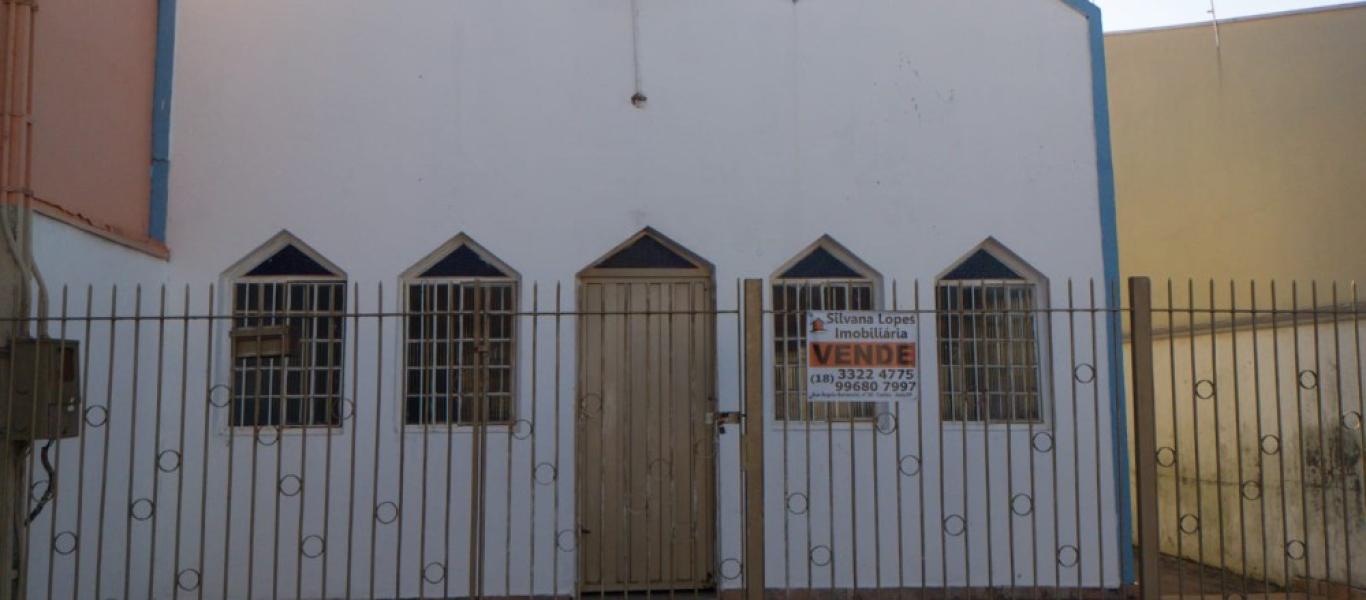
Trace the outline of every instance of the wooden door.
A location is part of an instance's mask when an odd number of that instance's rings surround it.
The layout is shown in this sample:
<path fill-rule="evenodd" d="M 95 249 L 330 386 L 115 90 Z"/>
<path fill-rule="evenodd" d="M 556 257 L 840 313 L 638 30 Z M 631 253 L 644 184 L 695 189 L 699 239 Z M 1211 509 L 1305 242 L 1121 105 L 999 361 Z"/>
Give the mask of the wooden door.
<path fill-rule="evenodd" d="M 710 414 L 715 410 L 715 327 L 714 294 L 710 276 L 653 276 L 645 269 L 626 276 L 581 278 L 579 285 L 577 475 L 577 508 L 582 529 L 579 548 L 579 580 L 582 591 L 690 590 L 714 587 L 715 493 L 715 428 Z"/>

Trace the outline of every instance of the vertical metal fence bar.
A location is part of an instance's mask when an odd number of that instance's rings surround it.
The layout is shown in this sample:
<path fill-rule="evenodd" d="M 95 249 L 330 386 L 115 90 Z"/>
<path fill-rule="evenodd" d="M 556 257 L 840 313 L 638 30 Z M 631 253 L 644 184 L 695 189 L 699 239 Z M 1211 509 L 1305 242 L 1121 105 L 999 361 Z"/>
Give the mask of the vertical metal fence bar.
<path fill-rule="evenodd" d="M 1332 577 L 1333 552 L 1331 550 L 1328 514 L 1331 510 L 1328 504 L 1328 491 L 1334 453 L 1329 452 L 1325 436 L 1323 386 L 1321 359 L 1320 312 L 1317 280 L 1310 281 L 1311 305 L 1311 314 L 1313 331 L 1312 340 L 1314 346 L 1312 388 L 1315 404 L 1315 421 L 1318 431 L 1319 455 L 1318 499 L 1323 547 L 1323 582 L 1331 581 Z M 1312 571 L 1308 577 L 1313 578 Z M 1307 484 L 1308 472 L 1305 476 Z"/>
<path fill-rule="evenodd" d="M 1249 283 L 1250 330 L 1253 374 L 1253 386 L 1255 409 L 1255 435 L 1259 449 L 1257 464 L 1258 505 L 1260 512 L 1261 561 L 1263 571 L 1263 596 L 1271 598 L 1270 582 L 1272 578 L 1270 558 L 1268 552 L 1268 543 L 1267 502 L 1265 486 L 1266 478 L 1266 460 L 1260 453 L 1260 443 L 1264 438 L 1262 381 L 1259 322 L 1260 314 L 1258 310 L 1256 281 Z M 1275 327 L 1275 318 L 1273 313 L 1271 327 Z"/>
<path fill-rule="evenodd" d="M 1076 568 L 1076 575 L 1074 593 L 1079 599 L 1082 594 L 1082 574 L 1085 562 L 1080 552 L 1082 547 L 1081 534 L 1081 477 L 1079 449 L 1080 438 L 1078 413 L 1079 409 L 1078 389 L 1076 378 L 1069 378 L 1071 403 L 1071 427 L 1070 432 L 1073 464 L 1072 481 L 1074 529 L 1073 533 L 1074 547 L 1078 549 L 1078 560 L 1072 568 Z M 1076 310 L 1073 280 L 1069 278 L 1067 282 L 1067 301 L 1069 353 L 1069 372 L 1074 372 L 1077 367 L 1076 318 Z M 1054 452 L 1057 453 L 1056 438 Z M 1057 551 L 1061 557 L 1062 548 Z"/>
<path fill-rule="evenodd" d="M 1158 513 L 1157 481 L 1157 446 L 1151 284 L 1148 278 L 1129 278 L 1131 354 L 1131 369 L 1135 426 L 1135 450 L 1139 484 L 1136 488 L 1140 560 L 1140 578 L 1139 589 L 1142 600 L 1158 600 L 1161 596 L 1159 561 L 1161 553 L 1161 542 Z"/>
<path fill-rule="evenodd" d="M 1350 434 L 1342 380 L 1342 361 L 1340 325 L 1343 320 L 1341 313 L 1337 282 L 1333 282 L 1331 289 L 1331 311 L 1330 316 L 1333 329 L 1333 355 L 1335 396 L 1337 400 L 1336 422 L 1335 428 L 1342 427 L 1342 438 L 1348 438 Z M 1344 587 L 1350 588 L 1353 580 L 1352 541 L 1353 527 L 1347 526 L 1343 528 L 1345 574 Z M 1346 472 L 1339 474 L 1343 523 L 1348 524 L 1352 523 Z M 1338 450 L 1335 457 L 1345 457 L 1346 451 Z M 1330 570 L 1326 579 L 1331 582 L 1333 578 Z"/>
<path fill-rule="evenodd" d="M 531 500 L 528 519 L 528 532 L 527 549 L 528 553 L 527 580 L 527 600 L 533 600 L 536 584 L 536 523 L 537 503 L 536 496 L 537 482 L 535 478 L 538 465 L 538 441 L 540 430 L 538 403 L 539 357 L 539 288 L 537 282 L 532 282 L 532 300 L 530 320 L 531 334 L 530 359 L 530 397 L 531 409 L 529 451 L 527 478 Z M 517 331 L 516 324 L 518 317 L 514 316 L 513 332 Z M 511 596 L 511 590 L 506 590 L 507 595 Z"/>
<path fill-rule="evenodd" d="M 764 430 L 765 426 L 763 384 L 763 288 L 761 279 L 744 280 L 744 303 L 743 308 L 744 388 L 743 459 L 745 475 L 745 536 L 744 573 L 745 599 L 750 600 L 763 600 L 765 588 L 764 456 Z"/>
<path fill-rule="evenodd" d="M 156 596 L 155 578 L 157 539 L 160 503 L 159 487 L 160 473 L 159 462 L 162 450 L 160 438 L 162 425 L 166 314 L 166 289 L 164 284 L 160 286 L 157 322 L 157 350 L 155 384 L 155 402 L 153 428 L 153 454 L 149 464 L 152 475 L 151 503 L 153 512 L 151 516 L 150 539 L 147 580 L 147 595 Z"/>
<path fill-rule="evenodd" d="M 371 494 L 369 564 L 367 581 L 369 600 L 375 600 L 375 568 L 377 530 L 380 523 L 379 517 L 381 505 L 378 498 L 379 486 L 378 488 L 380 458 L 381 424 L 383 417 L 383 404 L 382 400 L 384 393 L 382 380 L 383 350 L 383 304 L 383 284 L 379 283 L 376 288 L 377 308 L 375 343 L 376 360 L 375 367 L 375 393 L 374 442 L 371 478 Z"/>
<path fill-rule="evenodd" d="M 44 503 L 48 504 L 48 530 L 45 542 L 48 548 L 47 559 L 46 598 L 53 598 L 54 566 L 56 559 L 57 514 L 59 506 L 57 499 L 61 472 L 62 444 L 60 439 L 50 439 L 49 446 L 55 447 L 43 494 L 39 506 L 34 510 L 42 510 Z M 50 408 L 45 417 L 49 430 L 56 430 L 64 428 L 62 423 L 66 390 L 66 378 L 59 378 L 55 405 Z M 66 340 L 68 323 L 68 287 L 64 284 L 60 292 L 58 326 L 59 330 L 57 338 L 59 342 Z M 57 372 L 62 373 L 67 367 L 67 355 L 64 348 L 57 352 Z M 27 519 L 30 525 L 36 521 L 37 514 L 31 513 Z M 46 453 L 47 446 L 41 452 Z"/>
<path fill-rule="evenodd" d="M 1103 455 L 1100 438 L 1102 430 L 1100 416 L 1102 405 L 1102 395 L 1095 366 L 1100 364 L 1098 341 L 1099 332 L 1097 316 L 1100 309 L 1097 304 L 1095 282 L 1093 278 L 1089 282 L 1089 302 L 1090 332 L 1091 382 L 1093 402 L 1093 458 L 1095 465 L 1096 536 L 1098 572 L 1097 588 L 1105 590 L 1105 533 L 1103 491 L 1101 459 Z M 1111 418 L 1120 418 L 1120 415 L 1111 415 Z M 1071 377 L 1077 379 L 1076 370 Z M 1110 442 L 1117 443 L 1117 439 Z"/>
<path fill-rule="evenodd" d="M 1189 344 L 1190 362 L 1190 390 L 1193 431 L 1192 435 L 1195 463 L 1195 474 L 1196 510 L 1195 515 L 1198 561 L 1200 565 L 1205 565 L 1204 544 L 1204 532 L 1200 521 L 1203 511 L 1203 491 L 1201 481 L 1200 423 L 1196 387 L 1199 381 L 1196 356 L 1196 341 L 1193 335 Z M 1193 279 L 1188 279 L 1187 292 L 1187 327 L 1192 334 L 1197 332 L 1195 294 Z M 1197 579 L 1200 597 L 1205 595 L 1205 578 L 1201 572 L 1197 570 Z M 1179 518 L 1184 521 L 1185 515 Z"/>
<path fill-rule="evenodd" d="M 356 480 L 358 437 L 360 426 L 360 402 L 359 373 L 361 369 L 359 354 L 362 340 L 360 325 L 360 284 L 354 283 L 351 290 L 351 298 L 353 307 L 351 348 L 352 354 L 351 388 L 352 399 L 350 415 L 350 447 L 347 457 L 348 468 L 347 481 L 347 510 L 345 522 L 346 534 L 346 546 L 343 588 L 345 600 L 352 600 L 352 585 L 354 550 L 354 538 L 357 525 L 355 518 Z M 323 593 L 325 598 L 327 586 L 326 570 L 324 570 Z M 343 286 L 342 293 L 346 291 Z"/>
<path fill-rule="evenodd" d="M 1273 356 L 1272 370 L 1274 377 L 1276 404 L 1275 410 L 1277 461 L 1279 470 L 1282 535 L 1281 555 L 1283 572 L 1288 583 L 1291 577 L 1289 552 L 1287 550 L 1290 539 L 1290 511 L 1288 507 L 1287 480 L 1285 465 L 1284 418 L 1282 396 L 1282 383 L 1280 365 L 1280 355 L 1279 316 L 1276 283 L 1273 279 L 1270 283 L 1270 298 L 1272 321 L 1271 325 Z M 1259 443 L 1260 449 L 1265 453 L 1266 442 L 1263 438 Z M 1287 584 L 1285 598 L 1289 599 L 1290 588 Z"/>
<path fill-rule="evenodd" d="M 1242 406 L 1241 381 L 1239 369 L 1239 314 L 1236 283 L 1229 281 L 1229 334 L 1231 350 L 1231 363 L 1233 387 L 1235 464 L 1237 475 L 1236 480 L 1239 484 L 1239 492 L 1235 497 L 1238 502 L 1238 548 L 1240 552 L 1241 594 L 1245 599 L 1249 591 L 1249 577 L 1247 527 L 1242 485 L 1244 478 L 1244 469 L 1242 451 Z"/>
<path fill-rule="evenodd" d="M 1175 501 L 1173 507 L 1173 522 L 1178 532 L 1176 536 L 1177 548 L 1177 569 L 1178 595 L 1183 595 L 1185 586 L 1185 543 L 1180 531 L 1181 510 L 1183 505 L 1181 491 L 1182 486 L 1180 448 L 1180 405 L 1178 399 L 1176 348 L 1175 340 L 1169 338 L 1167 343 L 1168 351 L 1169 394 L 1172 412 L 1171 416 L 1173 459 L 1170 466 L 1173 470 L 1173 476 Z M 1168 278 L 1166 288 L 1166 304 L 1167 328 L 1169 332 L 1175 332 L 1177 313 L 1173 282 Z"/>
<path fill-rule="evenodd" d="M 560 504 L 561 444 L 560 438 L 563 425 L 561 406 L 561 329 L 560 325 L 561 315 L 561 284 L 557 282 L 555 288 L 554 313 L 554 365 L 553 390 L 554 408 L 553 463 L 555 476 L 552 503 L 553 544 L 551 550 L 551 596 L 559 598 L 559 552 L 560 518 L 561 508 Z M 576 479 L 583 476 L 579 470 L 573 474 Z M 575 600 L 578 600 L 576 585 Z"/>
<path fill-rule="evenodd" d="M 185 435 L 189 405 L 188 388 L 189 340 L 191 336 L 191 293 L 189 285 L 184 285 L 181 321 L 180 374 L 179 405 L 178 414 L 179 422 L 176 446 L 177 463 L 176 517 L 174 522 L 173 561 L 171 579 L 172 598 L 178 598 L 180 594 L 179 576 L 181 561 L 181 549 L 184 503 L 184 490 L 186 483 L 186 450 Z"/>
<path fill-rule="evenodd" d="M 133 328 L 133 340 L 131 372 L 132 381 L 129 399 L 130 411 L 130 422 L 128 472 L 126 484 L 126 500 L 124 507 L 126 512 L 124 533 L 125 539 L 124 551 L 123 598 L 129 597 L 131 577 L 131 560 L 133 520 L 133 490 L 135 482 L 136 449 L 137 437 L 137 406 L 140 369 L 142 312 L 142 289 L 139 284 L 135 289 Z"/>
<path fill-rule="evenodd" d="M 1220 415 L 1220 390 L 1218 372 L 1219 362 L 1217 322 L 1219 313 L 1215 293 L 1215 284 L 1212 278 L 1208 285 L 1208 333 L 1210 341 L 1210 375 L 1211 389 L 1209 398 L 1213 415 L 1214 432 L 1214 444 L 1215 482 L 1223 482 L 1222 437 L 1222 429 Z M 1223 493 L 1223 485 L 1215 485 L 1215 497 L 1219 556 L 1218 568 L 1219 580 L 1217 592 L 1223 595 L 1227 586 L 1226 544 Z M 1197 414 L 1200 397 L 1197 388 L 1196 396 Z"/>
<path fill-rule="evenodd" d="M 87 439 L 90 434 L 89 412 L 93 406 L 90 402 L 90 353 L 93 342 L 92 336 L 94 285 L 86 285 L 83 336 L 80 414 L 81 420 L 78 426 L 79 439 L 75 523 L 75 542 L 73 550 L 72 600 L 77 600 L 81 590 L 83 531 L 85 500 L 86 453 Z"/>
<path fill-rule="evenodd" d="M 1299 462 L 1301 513 L 1301 520 L 1304 551 L 1303 556 L 1306 577 L 1313 577 L 1312 567 L 1313 563 L 1311 549 L 1312 535 L 1309 514 L 1309 505 L 1308 486 L 1303 484 L 1308 478 L 1304 429 L 1304 407 L 1303 386 L 1300 381 L 1300 375 L 1303 371 L 1300 346 L 1300 311 L 1298 297 L 1298 281 L 1292 281 L 1291 294 L 1291 306 L 1294 374 L 1293 383 L 1295 385 L 1297 444 Z"/>

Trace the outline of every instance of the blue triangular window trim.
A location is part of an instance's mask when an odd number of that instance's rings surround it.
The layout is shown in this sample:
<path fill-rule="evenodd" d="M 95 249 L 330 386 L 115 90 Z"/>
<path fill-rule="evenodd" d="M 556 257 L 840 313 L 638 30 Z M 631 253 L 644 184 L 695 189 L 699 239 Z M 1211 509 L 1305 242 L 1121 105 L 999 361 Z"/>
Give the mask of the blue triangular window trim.
<path fill-rule="evenodd" d="M 984 249 L 980 249 L 940 279 L 946 281 L 981 280 L 1025 280 L 1025 278 L 1008 266 L 993 254 Z"/>
<path fill-rule="evenodd" d="M 598 263 L 595 267 L 605 269 L 695 269 L 699 266 L 681 254 L 670 248 L 651 235 L 643 235 L 634 242 Z"/>
<path fill-rule="evenodd" d="M 845 262 L 841 260 L 823 246 L 818 246 L 778 277 L 782 279 L 862 279 L 867 278 L 865 274 L 859 272 Z"/>
<path fill-rule="evenodd" d="M 508 274 L 490 262 L 467 244 L 461 244 L 419 275 L 418 278 L 511 278 Z"/>
<path fill-rule="evenodd" d="M 324 276 L 335 277 L 339 275 L 305 253 L 292 243 L 286 245 L 244 275 L 250 277 L 294 276 Z"/>

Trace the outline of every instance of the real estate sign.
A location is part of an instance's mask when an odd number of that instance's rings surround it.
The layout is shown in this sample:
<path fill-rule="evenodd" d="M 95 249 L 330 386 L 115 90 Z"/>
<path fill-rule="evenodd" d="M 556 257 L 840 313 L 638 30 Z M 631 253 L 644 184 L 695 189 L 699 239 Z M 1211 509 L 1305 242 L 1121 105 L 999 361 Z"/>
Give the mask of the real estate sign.
<path fill-rule="evenodd" d="M 806 319 L 808 399 L 813 402 L 890 402 L 912 400 L 919 383 L 917 349 L 918 315 L 902 313 L 860 311 L 810 311 Z"/>

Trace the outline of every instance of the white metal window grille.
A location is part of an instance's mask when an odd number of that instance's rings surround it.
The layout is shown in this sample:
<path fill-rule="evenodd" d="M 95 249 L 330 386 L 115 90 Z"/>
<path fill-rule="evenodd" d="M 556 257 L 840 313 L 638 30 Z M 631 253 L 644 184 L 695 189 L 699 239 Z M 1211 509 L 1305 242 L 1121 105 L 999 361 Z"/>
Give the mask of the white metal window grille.
<path fill-rule="evenodd" d="M 941 419 L 946 422 L 1027 423 L 1043 421 L 1041 360 L 1038 338 L 1040 300 L 1037 283 L 1027 279 L 983 248 L 939 280 L 936 295 Z"/>
<path fill-rule="evenodd" d="M 514 398 L 517 294 L 516 273 L 463 236 L 458 236 L 412 269 L 406 278 L 406 308 L 404 346 L 404 396 L 403 419 L 406 425 L 509 425 L 516 419 Z"/>
<path fill-rule="evenodd" d="M 802 422 L 806 421 L 829 422 L 870 421 L 876 418 L 879 404 L 875 402 L 808 402 L 807 397 L 806 335 L 805 322 L 808 312 L 814 310 L 876 310 L 877 284 L 870 269 L 829 238 L 823 238 L 780 270 L 774 281 L 772 292 L 774 328 L 774 366 L 775 414 L 778 421 Z"/>
<path fill-rule="evenodd" d="M 341 281 L 292 280 L 288 281 L 255 280 L 235 282 L 233 290 L 234 347 L 267 345 L 272 341 L 281 345 L 277 352 L 249 354 L 238 352 L 233 353 L 231 423 L 233 427 L 335 427 L 340 425 L 344 344 L 345 283 Z"/>

